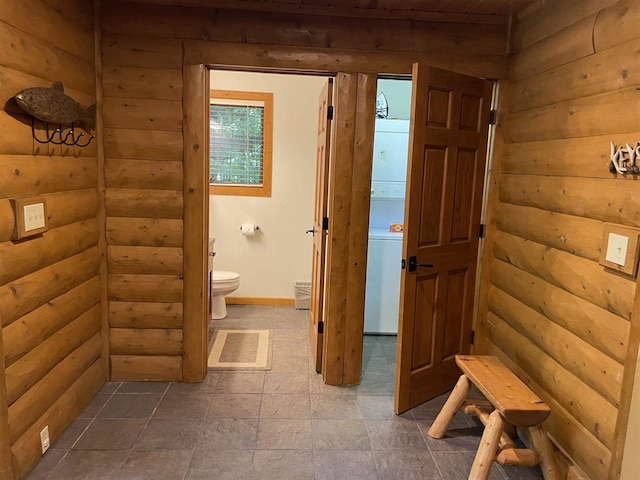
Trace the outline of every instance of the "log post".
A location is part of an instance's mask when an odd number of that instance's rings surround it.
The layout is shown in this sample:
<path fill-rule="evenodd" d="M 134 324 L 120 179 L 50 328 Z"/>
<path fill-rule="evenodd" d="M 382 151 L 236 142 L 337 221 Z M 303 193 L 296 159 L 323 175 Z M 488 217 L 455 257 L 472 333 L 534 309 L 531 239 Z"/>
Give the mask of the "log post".
<path fill-rule="evenodd" d="M 528 428 L 532 444 L 535 451 L 539 458 L 542 471 L 545 480 L 560 480 L 561 477 L 556 462 L 553 448 L 544 428 L 540 425 L 536 425 Z"/>
<path fill-rule="evenodd" d="M 443 407 L 433 423 L 428 433 L 432 438 L 439 439 L 443 436 L 453 419 L 456 413 L 461 407 L 470 389 L 471 383 L 464 373 L 459 379 Z"/>
<path fill-rule="evenodd" d="M 503 419 L 497 410 L 490 415 L 489 422 L 485 429 L 475 458 L 469 476 L 469 480 L 486 480 L 488 477 L 499 446 L 500 439 L 503 432 Z"/>

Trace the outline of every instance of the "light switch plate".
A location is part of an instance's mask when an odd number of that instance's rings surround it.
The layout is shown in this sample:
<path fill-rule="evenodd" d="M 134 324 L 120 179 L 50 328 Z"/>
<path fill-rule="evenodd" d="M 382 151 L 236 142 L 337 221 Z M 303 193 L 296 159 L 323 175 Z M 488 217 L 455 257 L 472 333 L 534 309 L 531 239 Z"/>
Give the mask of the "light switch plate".
<path fill-rule="evenodd" d="M 46 453 L 46 452 L 50 447 L 50 439 L 49 430 L 48 426 L 45 426 L 40 433 L 41 445 L 42 454 Z"/>
<path fill-rule="evenodd" d="M 47 232 L 48 228 L 47 208 L 45 198 L 41 196 L 33 196 L 31 197 L 25 197 L 10 199 L 14 210 L 15 225 L 14 232 L 12 239 L 17 240 Z"/>
<path fill-rule="evenodd" d="M 601 242 L 599 263 L 608 268 L 628 275 L 635 276 L 638 270 L 638 264 L 640 249 L 640 229 L 616 224 L 606 223 L 603 226 L 602 244 Z"/>
<path fill-rule="evenodd" d="M 605 259 L 611 262 L 624 267 L 626 262 L 626 258 L 629 240 L 628 237 L 613 233 L 609 233 Z"/>

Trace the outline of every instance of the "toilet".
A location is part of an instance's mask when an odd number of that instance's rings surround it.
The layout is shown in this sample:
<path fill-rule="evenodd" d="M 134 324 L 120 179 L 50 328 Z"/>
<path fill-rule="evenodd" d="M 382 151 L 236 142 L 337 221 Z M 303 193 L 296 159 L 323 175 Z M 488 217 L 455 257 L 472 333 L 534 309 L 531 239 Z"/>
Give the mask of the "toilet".
<path fill-rule="evenodd" d="M 228 295 L 237 290 L 240 284 L 240 276 L 237 272 L 223 271 L 213 271 L 211 275 L 212 305 L 212 319 L 224 319 L 227 315 L 225 296 Z"/>

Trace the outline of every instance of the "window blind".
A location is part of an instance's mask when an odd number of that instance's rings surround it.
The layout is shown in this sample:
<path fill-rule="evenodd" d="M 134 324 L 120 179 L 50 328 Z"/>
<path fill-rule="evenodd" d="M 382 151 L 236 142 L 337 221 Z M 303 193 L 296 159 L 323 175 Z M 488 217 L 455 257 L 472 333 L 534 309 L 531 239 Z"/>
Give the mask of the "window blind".
<path fill-rule="evenodd" d="M 264 106 L 219 104 L 211 103 L 210 108 L 210 184 L 244 185 L 259 186 L 263 183 Z"/>

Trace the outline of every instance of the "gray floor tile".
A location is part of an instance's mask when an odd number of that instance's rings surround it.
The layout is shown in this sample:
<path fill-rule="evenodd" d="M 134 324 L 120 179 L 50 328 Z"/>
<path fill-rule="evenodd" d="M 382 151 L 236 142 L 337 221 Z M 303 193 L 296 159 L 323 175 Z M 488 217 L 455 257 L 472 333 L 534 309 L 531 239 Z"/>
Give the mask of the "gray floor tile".
<path fill-rule="evenodd" d="M 200 428 L 200 421 L 180 419 L 151 419 L 135 445 L 135 449 L 140 450 L 187 450 L 195 448 L 199 436 Z"/>
<path fill-rule="evenodd" d="M 240 372 L 224 371 L 220 377 L 215 389 L 215 393 L 262 393 L 264 384 L 265 372 Z"/>
<path fill-rule="evenodd" d="M 245 309 L 246 305 L 227 305 L 227 318 L 240 318 L 244 316 Z"/>
<path fill-rule="evenodd" d="M 397 451 L 374 451 L 374 458 L 378 471 L 379 476 L 381 480 L 443 480 L 436 465 L 434 460 L 429 452 Z"/>
<path fill-rule="evenodd" d="M 86 429 L 84 433 L 77 441 L 73 447 L 74 450 L 127 450 L 132 448 L 144 428 L 147 421 L 146 419 L 95 419 L 91 425 Z"/>
<path fill-rule="evenodd" d="M 309 394 L 309 374 L 286 374 L 270 373 L 265 374 L 264 391 L 265 394 L 277 393 L 282 394 Z"/>
<path fill-rule="evenodd" d="M 309 370 L 308 359 L 305 357 L 288 357 L 276 356 L 274 355 L 272 362 L 272 367 L 271 372 L 285 374 L 308 374 Z"/>
<path fill-rule="evenodd" d="M 371 447 L 365 426 L 364 421 L 356 420 L 313 420 L 313 447 L 317 450 L 370 450 Z"/>
<path fill-rule="evenodd" d="M 475 456 L 475 452 L 432 452 L 432 455 L 444 480 L 467 480 Z M 504 480 L 504 475 L 500 465 L 494 464 L 491 469 L 489 480 Z"/>
<path fill-rule="evenodd" d="M 193 454 L 185 479 L 186 480 L 241 480 L 248 479 L 251 474 L 253 451 L 249 450 L 220 450 L 216 451 L 206 450 L 200 451 L 196 450 Z"/>
<path fill-rule="evenodd" d="M 297 419 L 261 419 L 259 424 L 257 442 L 257 448 L 269 450 L 282 449 L 311 449 L 312 445 L 312 431 L 311 420 Z"/>
<path fill-rule="evenodd" d="M 109 394 L 113 393 L 117 391 L 121 385 L 121 383 L 119 382 L 106 382 L 98 393 L 103 394 Z"/>
<path fill-rule="evenodd" d="M 145 394 L 161 394 L 165 393 L 169 385 L 169 382 L 124 382 L 118 390 L 117 393 L 122 394 L 122 393 Z"/>
<path fill-rule="evenodd" d="M 119 471 L 112 476 L 111 480 L 183 480 L 185 474 L 191 460 L 192 450 L 157 450 L 155 451 L 133 451 L 129 456 L 122 466 Z"/>
<path fill-rule="evenodd" d="M 250 317 L 274 317 L 276 313 L 276 307 L 268 305 L 246 305 L 243 314 L 243 318 Z"/>
<path fill-rule="evenodd" d="M 71 424 L 54 443 L 51 447 L 55 449 L 66 450 L 70 449 L 90 424 L 92 420 L 90 419 L 76 418 Z"/>
<path fill-rule="evenodd" d="M 437 451 L 469 451 L 476 452 L 483 432 L 483 427 L 450 427 L 441 439 L 433 439 L 427 433 L 432 423 L 418 422 L 418 425 L 423 434 L 429 448 L 432 452 Z"/>
<path fill-rule="evenodd" d="M 214 394 L 209 397 L 210 403 L 207 415 L 207 419 L 222 418 L 258 418 L 260 414 L 260 409 L 262 398 L 261 394 Z"/>
<path fill-rule="evenodd" d="M 309 394 L 262 394 L 262 403 L 260 411 L 260 418 L 306 419 L 311 419 L 311 408 Z"/>
<path fill-rule="evenodd" d="M 395 420 L 366 420 L 366 426 L 373 450 L 400 451 L 409 451 L 418 450 L 427 451 L 427 447 L 415 422 L 408 420 L 401 421 Z"/>
<path fill-rule="evenodd" d="M 286 342 L 282 341 L 278 343 L 278 347 L 273 349 L 273 354 L 274 358 L 286 358 L 297 357 L 306 359 L 308 356 L 308 351 L 307 342 L 301 341 L 292 341 Z"/>
<path fill-rule="evenodd" d="M 313 452 L 309 450 L 256 450 L 254 454 L 252 472 L 251 478 L 258 480 L 314 480 Z"/>
<path fill-rule="evenodd" d="M 388 420 L 409 419 L 413 419 L 411 413 L 406 412 L 398 416 L 394 412 L 394 396 L 368 396 L 358 395 L 357 397 L 360 409 L 365 419 L 376 420 Z"/>
<path fill-rule="evenodd" d="M 196 448 L 198 450 L 251 450 L 256 448 L 256 440 L 258 428 L 258 419 L 209 419 L 201 424 L 199 437 Z"/>
<path fill-rule="evenodd" d="M 203 420 L 206 416 L 209 405 L 209 396 L 190 394 L 166 394 L 159 403 L 153 416 L 154 419 L 170 419 L 168 418 L 182 419 Z"/>
<path fill-rule="evenodd" d="M 272 328 L 277 329 L 297 329 L 305 332 L 308 327 L 306 318 L 298 316 L 275 316 L 272 321 Z"/>
<path fill-rule="evenodd" d="M 284 329 L 280 328 L 274 330 L 274 343 L 289 342 L 306 342 L 308 345 L 308 335 L 306 330 L 302 329 Z"/>
<path fill-rule="evenodd" d="M 176 383 L 171 383 L 167 391 L 168 394 L 197 394 L 204 395 L 214 393 L 218 382 L 222 375 L 222 372 L 213 372 L 209 371 L 204 381 L 199 383 L 184 383 L 180 382 Z"/>
<path fill-rule="evenodd" d="M 387 374 L 366 374 L 362 376 L 361 384 L 356 387 L 357 395 L 394 395 L 395 381 L 395 375 L 391 373 Z"/>
<path fill-rule="evenodd" d="M 311 401 L 312 415 L 314 419 L 364 419 L 357 396 L 352 395 L 311 395 Z"/>
<path fill-rule="evenodd" d="M 357 395 L 356 387 L 352 386 L 338 386 L 328 385 L 324 383 L 320 374 L 313 374 L 309 377 L 310 387 L 310 393 L 313 395 Z"/>
<path fill-rule="evenodd" d="M 97 393 L 89 403 L 82 411 L 78 416 L 78 418 L 95 418 L 96 416 L 103 407 L 112 395 L 111 393 L 107 394 Z"/>
<path fill-rule="evenodd" d="M 111 480 L 112 476 L 120 467 L 130 452 L 122 450 L 110 450 L 76 451 L 72 450 L 67 454 L 53 470 L 47 480 Z"/>
<path fill-rule="evenodd" d="M 161 394 L 125 394 L 115 393 L 109 400 L 96 417 L 101 418 L 148 418 L 152 415 L 162 396 Z"/>
<path fill-rule="evenodd" d="M 314 452 L 315 480 L 371 480 L 379 478 L 373 458 L 371 451 L 354 451 L 326 450 Z"/>
<path fill-rule="evenodd" d="M 63 450 L 51 448 L 46 452 L 37 465 L 28 476 L 28 480 L 47 480 L 52 472 L 68 452 L 67 450 Z"/>

